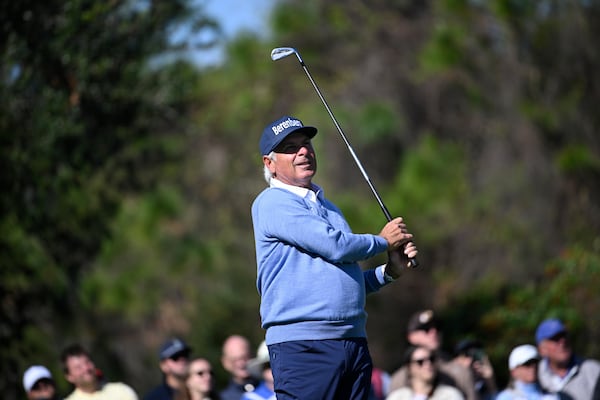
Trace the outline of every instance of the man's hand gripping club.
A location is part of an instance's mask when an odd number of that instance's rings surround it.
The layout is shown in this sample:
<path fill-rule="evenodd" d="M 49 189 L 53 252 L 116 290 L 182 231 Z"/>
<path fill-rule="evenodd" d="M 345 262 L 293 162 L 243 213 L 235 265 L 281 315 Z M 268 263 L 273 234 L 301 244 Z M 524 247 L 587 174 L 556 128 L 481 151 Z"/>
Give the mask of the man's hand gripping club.
<path fill-rule="evenodd" d="M 398 278 L 403 270 L 411 267 L 410 259 L 414 258 L 418 253 L 416 246 L 412 241 L 413 235 L 409 233 L 401 216 L 387 223 L 382 230 L 379 235 L 385 238 L 388 243 L 388 262 L 385 268 L 385 273 L 394 279 Z"/>

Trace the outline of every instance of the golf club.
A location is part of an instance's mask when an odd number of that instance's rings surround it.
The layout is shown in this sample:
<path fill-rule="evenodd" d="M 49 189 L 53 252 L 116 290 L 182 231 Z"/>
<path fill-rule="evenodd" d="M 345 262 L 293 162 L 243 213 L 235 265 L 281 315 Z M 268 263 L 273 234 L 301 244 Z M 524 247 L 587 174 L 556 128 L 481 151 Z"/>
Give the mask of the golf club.
<path fill-rule="evenodd" d="M 271 60 L 276 61 L 286 57 L 292 54 L 295 54 L 299 62 L 330 116 L 334 124 L 341 136 L 355 162 L 369 186 L 388 222 L 392 220 L 393 218 L 374 186 L 367 173 L 339 124 L 332 111 L 317 85 L 311 75 L 306 65 L 297 50 L 291 47 L 279 47 L 273 49 L 271 52 Z M 411 258 L 409 267 L 416 267 L 419 265 L 416 258 Z"/>

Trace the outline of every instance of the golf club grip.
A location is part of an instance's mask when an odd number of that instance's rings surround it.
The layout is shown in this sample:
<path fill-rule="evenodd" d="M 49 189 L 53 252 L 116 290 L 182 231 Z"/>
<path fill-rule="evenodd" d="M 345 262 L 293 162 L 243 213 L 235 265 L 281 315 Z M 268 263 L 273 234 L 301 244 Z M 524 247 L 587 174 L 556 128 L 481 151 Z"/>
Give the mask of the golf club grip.
<path fill-rule="evenodd" d="M 419 262 L 417 261 L 416 256 L 415 258 L 411 258 L 409 259 L 409 263 L 408 267 L 411 268 L 415 268 L 419 266 Z"/>
<path fill-rule="evenodd" d="M 367 182 L 371 188 L 372 192 L 373 193 L 381 208 L 388 222 L 391 222 L 393 218 L 389 211 L 383 202 L 377 191 L 375 189 L 371 181 L 367 177 Z M 416 258 L 409 258 L 409 261 L 407 265 L 407 268 L 415 268 L 419 266 L 419 263 Z"/>

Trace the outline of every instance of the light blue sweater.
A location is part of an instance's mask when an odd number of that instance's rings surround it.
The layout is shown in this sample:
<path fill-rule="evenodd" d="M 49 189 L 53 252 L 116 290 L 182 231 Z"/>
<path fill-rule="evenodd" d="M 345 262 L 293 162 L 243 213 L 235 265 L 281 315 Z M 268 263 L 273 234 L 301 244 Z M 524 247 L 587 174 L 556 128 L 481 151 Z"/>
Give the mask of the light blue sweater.
<path fill-rule="evenodd" d="M 324 197 L 321 189 L 314 185 L 317 196 L 316 202 L 280 187 L 266 188 L 254 201 L 252 209 L 257 261 L 257 286 L 261 299 L 260 313 L 268 344 L 297 340 L 315 340 L 366 337 L 366 313 L 364 309 L 366 294 L 380 289 L 383 285 L 373 269 L 363 272 L 357 262 L 371 257 L 387 250 L 387 241 L 378 235 L 352 233 L 340 210 Z"/>

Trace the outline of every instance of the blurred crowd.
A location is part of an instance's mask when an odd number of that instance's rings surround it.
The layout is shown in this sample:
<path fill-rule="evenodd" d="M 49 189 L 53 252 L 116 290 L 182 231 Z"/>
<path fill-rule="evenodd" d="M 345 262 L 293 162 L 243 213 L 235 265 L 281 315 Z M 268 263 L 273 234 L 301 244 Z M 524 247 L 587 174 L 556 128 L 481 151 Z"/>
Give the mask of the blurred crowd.
<path fill-rule="evenodd" d="M 600 400 L 600 362 L 574 354 L 568 329 L 560 319 L 548 319 L 541 322 L 533 333 L 530 344 L 527 337 L 507 355 L 507 369 L 511 378 L 506 387 L 498 388 L 494 369 L 486 354 L 484 341 L 469 337 L 455 344 L 452 355 L 442 351 L 442 325 L 432 310 L 420 310 L 409 319 L 406 331 L 407 349 L 399 360 L 399 369 L 387 372 L 379 368 L 373 368 L 370 400 L 508 400 L 525 399 L 548 400 Z M 230 376 L 225 386 L 217 389 L 212 361 L 192 353 L 192 349 L 182 338 L 169 338 L 158 349 L 158 366 L 162 373 L 162 379 L 152 390 L 140 396 L 126 383 L 109 381 L 95 364 L 90 353 L 77 343 L 62 350 L 60 361 L 65 379 L 72 387 L 65 400 L 103 399 L 120 400 L 246 400 L 276 399 L 268 350 L 263 340 L 254 353 L 249 339 L 241 335 L 231 335 L 222 344 L 220 365 Z M 64 398 L 57 393 L 56 380 L 44 365 L 32 365 L 23 372 L 23 388 L 29 400 L 56 400 Z"/>

